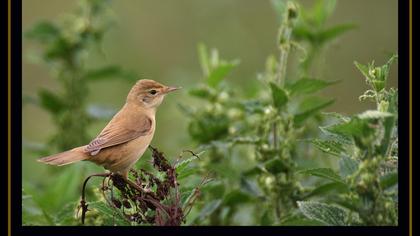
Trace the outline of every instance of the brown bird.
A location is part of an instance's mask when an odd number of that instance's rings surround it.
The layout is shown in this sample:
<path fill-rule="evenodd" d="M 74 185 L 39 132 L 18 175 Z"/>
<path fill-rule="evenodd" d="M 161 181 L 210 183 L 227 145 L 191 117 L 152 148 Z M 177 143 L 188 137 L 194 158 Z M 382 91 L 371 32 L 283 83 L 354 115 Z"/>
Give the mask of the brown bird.
<path fill-rule="evenodd" d="M 128 173 L 131 168 L 143 154 L 151 142 L 155 129 L 155 115 L 157 107 L 161 104 L 166 94 L 180 88 L 166 86 L 152 80 L 145 80 L 140 80 L 133 86 L 128 95 L 125 104 L 121 109 L 111 120 L 98 136 L 87 145 L 79 147 L 60 153 L 38 159 L 41 162 L 52 165 L 60 166 L 84 160 L 90 161 L 102 166 L 113 173 L 119 174 L 127 179 Z"/>

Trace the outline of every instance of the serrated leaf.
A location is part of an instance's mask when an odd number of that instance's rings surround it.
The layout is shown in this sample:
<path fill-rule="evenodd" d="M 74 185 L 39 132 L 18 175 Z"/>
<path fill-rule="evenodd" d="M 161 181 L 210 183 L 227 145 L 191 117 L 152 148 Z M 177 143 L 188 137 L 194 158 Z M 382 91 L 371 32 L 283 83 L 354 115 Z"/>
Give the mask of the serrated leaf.
<path fill-rule="evenodd" d="M 177 163 L 176 162 L 175 169 L 178 171 L 182 171 L 182 169 L 186 167 L 189 163 L 196 159 L 201 155 L 205 153 L 205 151 L 201 151 L 201 152 L 194 155 Z"/>
<path fill-rule="evenodd" d="M 341 176 L 336 173 L 336 172 L 329 168 L 310 168 L 312 169 L 307 169 L 298 171 L 297 173 L 300 174 L 315 176 L 323 178 L 337 182 L 345 184 L 345 183 L 341 178 Z"/>
<path fill-rule="evenodd" d="M 340 133 L 335 133 L 328 130 L 330 126 L 325 126 L 323 127 L 319 127 L 319 128 L 324 135 L 328 136 L 329 139 L 334 139 L 334 140 L 343 144 L 347 144 L 348 145 L 352 144 L 352 139 L 346 135 L 344 135 Z"/>
<path fill-rule="evenodd" d="M 92 208 L 95 209 L 106 218 L 110 221 L 120 226 L 129 226 L 130 224 L 124 217 L 120 211 L 116 209 L 114 209 L 107 205 L 105 203 L 100 201 L 95 201 L 97 202 L 90 202 L 88 203 L 88 207 L 92 209 Z"/>
<path fill-rule="evenodd" d="M 343 115 L 339 113 L 333 112 L 322 112 L 321 114 L 325 116 L 334 118 L 342 122 L 346 122 L 350 121 L 351 118 L 347 116 Z"/>
<path fill-rule="evenodd" d="M 195 155 L 198 155 L 196 156 L 192 156 L 176 164 L 175 167 L 178 179 L 182 179 L 195 173 L 198 170 L 195 168 L 188 168 L 188 165 L 194 160 L 198 158 L 196 157 L 201 155 L 205 152 L 203 151 Z"/>
<path fill-rule="evenodd" d="M 350 121 L 326 127 L 327 130 L 333 133 L 349 136 L 358 137 L 365 137 L 367 136 L 374 131 L 372 127 L 369 126 L 369 120 L 365 119 L 361 119 L 357 117 L 352 117 Z"/>
<path fill-rule="evenodd" d="M 181 172 L 177 175 L 177 179 L 180 180 L 185 179 L 185 178 L 194 174 L 198 172 L 197 168 L 189 167 L 186 168 Z"/>
<path fill-rule="evenodd" d="M 45 89 L 42 89 L 38 91 L 38 94 L 41 107 L 53 113 L 57 113 L 61 112 L 65 108 L 65 104 L 60 97 L 56 94 L 50 91 Z"/>
<path fill-rule="evenodd" d="M 271 82 L 270 83 L 270 87 L 271 89 L 273 102 L 275 107 L 279 110 L 280 110 L 285 106 L 288 101 L 288 96 L 286 92 L 282 88 L 278 87 L 275 83 Z"/>
<path fill-rule="evenodd" d="M 297 203 L 300 211 L 304 214 L 307 218 L 319 221 L 332 226 L 346 226 L 346 220 L 348 217 L 348 212 L 343 209 L 339 207 L 323 203 L 318 202 L 306 201 L 298 201 Z"/>
<path fill-rule="evenodd" d="M 207 84 L 212 87 L 215 88 L 231 71 L 234 68 L 239 64 L 239 61 L 232 61 L 234 62 L 229 62 L 221 63 L 215 68 L 212 69 L 208 77 L 207 78 Z"/>
<path fill-rule="evenodd" d="M 300 125 L 303 121 L 312 116 L 321 110 L 330 105 L 334 103 L 334 99 L 327 100 L 315 97 L 311 97 L 304 100 L 299 106 L 299 110 L 297 114 L 295 114 L 294 121 L 295 125 Z"/>
<path fill-rule="evenodd" d="M 339 164 L 340 172 L 341 176 L 346 177 L 353 174 L 358 169 L 359 163 L 355 160 L 351 158 L 346 156 L 342 156 L 339 162 Z"/>
<path fill-rule="evenodd" d="M 398 184 L 398 174 L 395 170 L 395 172 L 388 173 L 380 178 L 380 184 L 382 189 L 386 189 L 391 187 L 397 184 Z"/>
<path fill-rule="evenodd" d="M 319 149 L 324 152 L 338 157 L 339 156 L 341 156 L 346 150 L 340 142 L 333 140 L 325 140 L 317 139 L 313 139 L 309 141 Z"/>
<path fill-rule="evenodd" d="M 317 187 L 314 189 L 307 195 L 303 198 L 306 199 L 315 196 L 320 196 L 325 195 L 331 192 L 343 192 L 348 190 L 347 186 L 340 182 L 331 182 L 333 183 L 328 183 Z"/>
<path fill-rule="evenodd" d="M 302 78 L 287 87 L 289 90 L 291 95 L 295 95 L 308 94 L 316 92 L 325 88 L 329 86 L 337 83 L 339 81 L 328 81 L 310 78 Z"/>

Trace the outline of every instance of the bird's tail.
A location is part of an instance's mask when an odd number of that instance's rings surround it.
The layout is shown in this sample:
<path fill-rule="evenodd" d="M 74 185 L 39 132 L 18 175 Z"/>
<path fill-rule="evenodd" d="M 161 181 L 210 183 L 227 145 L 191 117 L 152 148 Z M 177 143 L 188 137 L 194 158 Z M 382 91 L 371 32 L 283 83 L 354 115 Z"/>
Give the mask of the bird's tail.
<path fill-rule="evenodd" d="M 80 151 L 76 148 L 71 150 L 56 154 L 38 159 L 37 161 L 47 164 L 52 165 L 60 166 L 69 164 L 83 160 L 87 159 L 88 157 L 86 154 Z"/>

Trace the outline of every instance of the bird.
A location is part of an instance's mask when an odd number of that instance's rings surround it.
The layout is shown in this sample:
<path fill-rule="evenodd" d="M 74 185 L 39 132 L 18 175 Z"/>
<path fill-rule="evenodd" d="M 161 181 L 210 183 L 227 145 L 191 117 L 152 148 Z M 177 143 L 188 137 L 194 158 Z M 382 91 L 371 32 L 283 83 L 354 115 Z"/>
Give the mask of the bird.
<path fill-rule="evenodd" d="M 156 127 L 156 122 L 155 118 L 156 110 L 163 101 L 164 97 L 169 93 L 181 88 L 166 86 L 153 80 L 145 79 L 140 79 L 136 83 L 129 92 L 124 105 L 113 117 L 101 132 L 89 143 L 83 146 L 76 147 L 70 150 L 48 156 L 38 159 L 38 161 L 50 165 L 61 166 L 81 161 L 89 161 L 101 166 L 113 173 L 120 175 L 126 179 L 130 170 L 144 153 L 152 141 Z"/>

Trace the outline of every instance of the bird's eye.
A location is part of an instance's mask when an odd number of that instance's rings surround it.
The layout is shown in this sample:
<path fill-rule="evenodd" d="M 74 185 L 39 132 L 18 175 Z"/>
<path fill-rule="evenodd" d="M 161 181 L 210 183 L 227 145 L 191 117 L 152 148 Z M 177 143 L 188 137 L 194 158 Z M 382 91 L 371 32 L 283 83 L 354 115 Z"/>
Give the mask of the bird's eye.
<path fill-rule="evenodd" d="M 152 95 L 154 95 L 158 92 L 157 91 L 153 89 L 148 92 Z"/>

